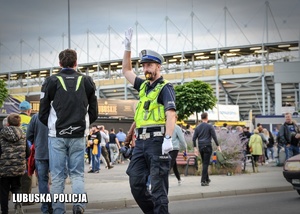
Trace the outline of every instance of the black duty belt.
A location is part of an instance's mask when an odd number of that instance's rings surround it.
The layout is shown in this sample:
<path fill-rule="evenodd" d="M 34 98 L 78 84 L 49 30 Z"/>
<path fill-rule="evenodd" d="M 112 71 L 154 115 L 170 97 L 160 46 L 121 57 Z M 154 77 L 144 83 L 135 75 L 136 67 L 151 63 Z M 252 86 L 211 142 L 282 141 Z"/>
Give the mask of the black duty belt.
<path fill-rule="evenodd" d="M 136 133 L 139 134 L 145 133 L 160 132 L 165 133 L 165 127 L 163 126 L 158 126 L 156 127 L 152 127 L 138 128 L 136 129 Z"/>
<path fill-rule="evenodd" d="M 137 138 L 138 139 L 146 140 L 147 139 L 154 137 L 160 137 L 164 136 L 165 131 L 165 127 L 163 126 L 159 126 L 161 127 L 152 127 L 138 128 L 135 130 Z"/>

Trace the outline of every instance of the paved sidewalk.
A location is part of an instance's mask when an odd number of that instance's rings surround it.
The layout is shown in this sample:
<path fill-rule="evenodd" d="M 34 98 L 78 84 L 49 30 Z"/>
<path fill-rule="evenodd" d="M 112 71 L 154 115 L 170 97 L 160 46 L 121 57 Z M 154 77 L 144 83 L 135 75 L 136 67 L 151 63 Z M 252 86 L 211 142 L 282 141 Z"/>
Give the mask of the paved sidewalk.
<path fill-rule="evenodd" d="M 192 176 L 182 177 L 184 182 L 179 186 L 176 178 L 174 175 L 170 175 L 169 201 L 174 201 L 191 199 L 235 195 L 271 192 L 292 190 L 292 186 L 284 179 L 282 172 L 282 167 L 276 167 L 274 163 L 268 164 L 270 165 L 259 166 L 259 173 L 236 174 L 231 176 L 223 175 L 214 175 L 210 176 L 211 181 L 210 186 L 204 187 L 200 186 L 200 176 Z M 110 170 L 106 169 L 102 163 L 99 175 L 98 173 L 85 173 L 85 186 L 88 196 L 88 200 L 87 209 L 117 209 L 128 207 L 137 206 L 131 194 L 129 184 L 128 177 L 125 172 L 127 168 L 128 162 L 124 164 L 119 164 Z M 39 213 L 40 204 L 23 207 L 26 213 Z M 71 193 L 71 185 L 67 183 L 65 193 Z M 32 189 L 32 193 L 38 193 L 37 187 Z M 71 210 L 72 204 L 67 204 L 68 210 Z M 247 164 L 247 170 L 251 171 L 251 166 Z M 13 211 L 12 203 L 11 202 L 10 210 Z M 88 165 L 86 165 L 86 172 L 88 171 Z"/>

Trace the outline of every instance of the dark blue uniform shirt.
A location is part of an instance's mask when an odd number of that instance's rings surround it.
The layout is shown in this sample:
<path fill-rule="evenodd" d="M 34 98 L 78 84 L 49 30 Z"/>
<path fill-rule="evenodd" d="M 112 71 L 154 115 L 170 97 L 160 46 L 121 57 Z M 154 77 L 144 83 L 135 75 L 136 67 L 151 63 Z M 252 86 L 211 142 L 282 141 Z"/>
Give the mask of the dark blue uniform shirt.
<path fill-rule="evenodd" d="M 161 91 L 158 97 L 158 103 L 164 105 L 165 111 L 172 110 L 170 109 L 176 110 L 175 99 L 175 92 L 172 84 L 170 83 L 169 83 L 165 85 Z M 162 76 L 156 80 L 153 84 L 147 83 L 146 86 L 146 94 L 147 94 L 156 87 L 157 84 L 162 82 L 164 81 Z M 139 78 L 141 77 L 136 77 L 134 84 L 134 88 L 138 91 L 140 91 L 140 88 L 141 84 L 146 80 Z"/>

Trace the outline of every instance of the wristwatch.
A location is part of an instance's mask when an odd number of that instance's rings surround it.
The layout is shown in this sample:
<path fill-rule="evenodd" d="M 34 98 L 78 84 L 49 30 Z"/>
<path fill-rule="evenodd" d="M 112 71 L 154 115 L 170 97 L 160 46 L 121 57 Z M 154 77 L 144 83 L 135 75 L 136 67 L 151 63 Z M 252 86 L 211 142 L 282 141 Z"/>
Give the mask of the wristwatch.
<path fill-rule="evenodd" d="M 169 135 L 165 135 L 166 140 L 167 139 L 171 139 L 171 136 Z"/>

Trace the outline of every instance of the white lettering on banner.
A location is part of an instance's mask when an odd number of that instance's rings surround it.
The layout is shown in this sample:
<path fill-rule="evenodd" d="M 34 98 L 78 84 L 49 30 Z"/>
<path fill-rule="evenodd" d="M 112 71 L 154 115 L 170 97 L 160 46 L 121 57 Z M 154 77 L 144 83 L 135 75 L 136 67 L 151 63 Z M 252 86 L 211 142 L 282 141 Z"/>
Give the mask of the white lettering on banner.
<path fill-rule="evenodd" d="M 21 203 L 25 202 L 26 204 L 27 202 L 34 203 L 32 202 L 39 203 L 50 203 L 52 202 L 51 195 L 49 194 L 30 194 L 16 193 L 18 194 L 13 194 L 13 202 L 16 203 Z"/>
<path fill-rule="evenodd" d="M 85 194 L 53 194 L 53 201 L 54 203 L 58 202 L 65 203 L 88 203 L 87 195 Z"/>
<path fill-rule="evenodd" d="M 13 196 L 12 199 L 14 203 L 20 203 L 27 202 L 34 203 L 32 202 L 39 203 L 50 203 L 54 202 L 54 203 L 58 202 L 65 203 L 88 203 L 87 194 L 53 194 L 53 198 L 52 199 L 51 194 L 28 194 L 18 193 L 11 196 Z"/>

